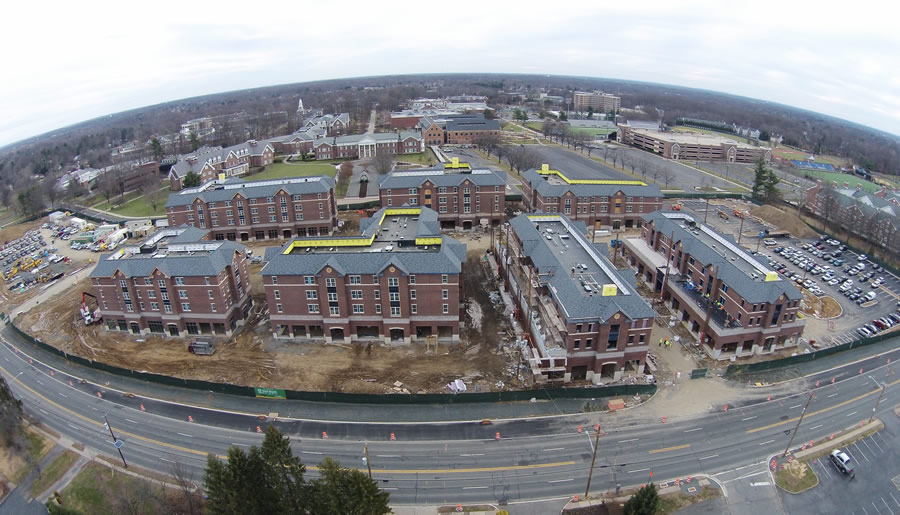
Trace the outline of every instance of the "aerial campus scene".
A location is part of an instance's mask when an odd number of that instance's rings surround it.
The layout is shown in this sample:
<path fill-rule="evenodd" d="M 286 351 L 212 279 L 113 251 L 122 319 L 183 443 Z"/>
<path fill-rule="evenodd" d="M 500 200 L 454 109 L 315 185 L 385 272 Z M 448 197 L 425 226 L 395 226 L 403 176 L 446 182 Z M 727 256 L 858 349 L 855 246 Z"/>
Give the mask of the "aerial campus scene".
<path fill-rule="evenodd" d="M 338 18 L 333 6 L 305 4 L 51 5 L 9 5 L 9 24 L 1 36 L 15 78 L 0 85 L 0 416 L 0 514 L 754 514 L 900 514 L 900 397 L 893 363 L 900 353 L 900 39 L 879 5 L 866 1 L 849 6 L 648 2 L 640 5 L 607 5 L 576 1 L 550 13 L 540 4 L 348 4 Z"/>

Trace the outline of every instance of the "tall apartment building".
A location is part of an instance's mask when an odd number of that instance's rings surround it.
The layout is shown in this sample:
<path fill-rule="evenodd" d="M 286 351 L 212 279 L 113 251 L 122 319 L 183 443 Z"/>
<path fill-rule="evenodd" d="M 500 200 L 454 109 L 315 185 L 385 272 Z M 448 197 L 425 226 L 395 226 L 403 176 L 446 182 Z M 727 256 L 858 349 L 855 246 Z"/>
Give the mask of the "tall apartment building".
<path fill-rule="evenodd" d="M 798 312 L 802 295 L 792 283 L 773 271 L 737 244 L 732 236 L 722 234 L 682 213 L 657 212 L 646 216 L 640 238 L 625 239 L 624 254 L 641 278 L 669 305 L 680 323 L 684 323 L 701 344 L 701 349 L 714 359 L 728 359 L 770 353 L 797 345 L 805 325 Z"/>
<path fill-rule="evenodd" d="M 379 187 L 380 204 L 384 207 L 421 206 L 437 211 L 441 227 L 470 229 L 485 220 L 492 225 L 499 225 L 503 219 L 505 207 L 505 196 L 506 176 L 505 172 L 485 169 L 471 169 L 468 164 L 459 162 L 456 157 L 452 161 L 439 168 L 392 172 L 382 178 Z"/>
<path fill-rule="evenodd" d="M 592 228 L 610 227 L 614 230 L 641 226 L 644 214 L 656 211 L 662 208 L 663 195 L 658 185 L 649 185 L 641 181 L 631 180 L 604 179 L 599 176 L 583 176 L 551 169 L 545 164 L 539 169 L 531 169 L 522 173 L 522 195 L 524 207 L 527 212 L 544 213 L 561 213 L 570 219 L 582 221 Z"/>
<path fill-rule="evenodd" d="M 258 167 L 270 165 L 274 160 L 274 147 L 268 143 L 251 140 L 240 144 L 224 148 L 213 148 L 205 147 L 191 154 L 180 158 L 171 168 L 169 173 L 170 187 L 173 192 L 182 189 L 184 177 L 191 171 L 200 176 L 202 182 L 210 181 L 223 174 L 227 177 L 239 177 L 249 172 L 250 167 Z"/>
<path fill-rule="evenodd" d="M 621 101 L 620 97 L 598 91 L 590 92 L 583 92 L 575 91 L 573 99 L 573 107 L 576 112 L 587 112 L 589 108 L 593 108 L 593 112 L 600 113 L 607 113 L 611 111 L 618 112 L 621 108 Z"/>
<path fill-rule="evenodd" d="M 771 149 L 764 147 L 757 147 L 715 135 L 702 133 L 666 132 L 635 128 L 628 124 L 618 124 L 618 141 L 654 153 L 669 159 L 693 161 L 716 161 L 746 163 L 753 163 L 761 158 L 767 162 L 771 160 Z"/>
<path fill-rule="evenodd" d="M 208 182 L 198 187 L 171 193 L 165 207 L 170 226 L 186 225 L 210 230 L 212 239 L 218 240 L 245 241 L 327 235 L 332 233 L 338 222 L 333 179 L 326 176 L 314 176 L 261 181 L 244 181 L 240 179 L 219 179 Z"/>
<path fill-rule="evenodd" d="M 643 373 L 655 311 L 637 294 L 634 272 L 618 270 L 606 256 L 606 244 L 594 244 L 586 236 L 587 227 L 581 222 L 575 222 L 560 214 L 524 214 L 511 219 L 508 249 L 499 247 L 502 265 L 501 275 L 508 280 L 511 295 L 517 304 L 529 336 L 528 363 L 537 382 L 581 380 L 620 380 L 626 373 L 638 375 Z"/>
<path fill-rule="evenodd" d="M 262 273 L 274 337 L 280 338 L 333 341 L 380 340 L 390 343 L 408 343 L 433 335 L 444 340 L 457 340 L 459 336 L 461 273 L 466 257 L 466 246 L 441 235 L 437 213 L 427 208 L 383 208 L 372 217 L 361 220 L 361 236 L 295 239 L 281 247 L 267 249 Z"/>
<path fill-rule="evenodd" d="M 122 248 L 114 253 L 101 256 L 90 276 L 103 321 L 107 330 L 127 332 L 136 335 L 156 334 L 166 336 L 215 335 L 229 336 L 247 318 L 251 305 L 245 247 L 232 242 L 207 240 L 207 231 L 186 227 L 159 230 L 140 245 Z"/>

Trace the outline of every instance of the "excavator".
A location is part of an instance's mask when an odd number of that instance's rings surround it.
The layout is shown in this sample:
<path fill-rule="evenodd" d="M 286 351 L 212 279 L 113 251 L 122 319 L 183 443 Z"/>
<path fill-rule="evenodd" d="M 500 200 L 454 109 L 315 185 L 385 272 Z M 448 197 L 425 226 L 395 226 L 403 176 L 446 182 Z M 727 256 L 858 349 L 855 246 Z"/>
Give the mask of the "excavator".
<path fill-rule="evenodd" d="M 90 325 L 101 321 L 101 318 L 99 304 L 96 296 L 87 292 L 82 292 L 82 301 L 80 311 L 82 317 L 85 325 Z M 92 311 L 88 306 L 86 302 L 86 297 L 93 297 L 95 303 L 97 303 L 97 308 Z"/>

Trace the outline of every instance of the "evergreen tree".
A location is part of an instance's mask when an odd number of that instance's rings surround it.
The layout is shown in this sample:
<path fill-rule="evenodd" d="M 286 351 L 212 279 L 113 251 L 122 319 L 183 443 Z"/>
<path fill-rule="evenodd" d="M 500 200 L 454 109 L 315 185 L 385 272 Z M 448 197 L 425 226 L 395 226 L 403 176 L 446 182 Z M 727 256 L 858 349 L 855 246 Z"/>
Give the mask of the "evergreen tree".
<path fill-rule="evenodd" d="M 318 467 L 322 478 L 311 482 L 312 489 L 311 498 L 313 502 L 311 512 L 316 513 L 364 514 L 379 515 L 391 513 L 388 503 L 389 494 L 378 489 L 377 485 L 363 472 L 355 469 L 343 468 L 335 461 L 327 457 Z"/>
<path fill-rule="evenodd" d="M 649 483 L 643 487 L 625 503 L 623 511 L 624 515 L 655 515 L 659 509 L 660 500 L 655 483 Z"/>
<path fill-rule="evenodd" d="M 780 183 L 780 180 L 772 169 L 768 169 L 766 179 L 764 185 L 766 200 L 770 202 L 778 198 L 779 194 L 780 194 L 777 188 L 777 184 Z"/>
<path fill-rule="evenodd" d="M 189 141 L 191 145 L 192 151 L 196 151 L 198 147 L 199 149 L 200 143 L 197 135 L 195 132 L 191 131 L 189 135 Z"/>
<path fill-rule="evenodd" d="M 164 152 L 161 143 L 157 137 L 153 137 L 151 140 L 151 150 L 154 158 L 157 162 L 160 161 L 164 154 Z"/>
<path fill-rule="evenodd" d="M 201 181 L 201 176 L 193 171 L 189 171 L 182 180 L 182 186 L 186 188 L 189 187 L 195 187 L 200 185 Z"/>
<path fill-rule="evenodd" d="M 759 200 L 765 200 L 766 196 L 766 188 L 769 172 L 765 166 L 763 159 L 758 159 L 754 171 L 754 183 L 752 189 L 752 197 Z"/>

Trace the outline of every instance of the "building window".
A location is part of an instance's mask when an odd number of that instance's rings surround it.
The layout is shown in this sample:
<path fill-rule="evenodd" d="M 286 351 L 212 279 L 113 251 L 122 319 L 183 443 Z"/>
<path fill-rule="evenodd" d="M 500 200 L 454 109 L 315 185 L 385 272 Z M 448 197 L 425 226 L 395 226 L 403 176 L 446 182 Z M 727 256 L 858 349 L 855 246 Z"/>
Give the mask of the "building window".
<path fill-rule="evenodd" d="M 443 290 L 442 291 L 442 299 L 446 300 L 449 299 L 449 291 L 445 289 Z"/>
<path fill-rule="evenodd" d="M 581 344 L 581 340 L 580 339 L 576 339 L 575 341 L 574 339 L 573 349 L 576 350 L 580 349 Z"/>
<path fill-rule="evenodd" d="M 349 278 L 349 283 L 352 284 L 361 284 L 361 276 L 357 275 L 351 275 Z"/>
<path fill-rule="evenodd" d="M 216 304 L 215 303 L 211 303 L 210 305 L 211 311 L 212 312 L 214 313 L 217 312 Z"/>
<path fill-rule="evenodd" d="M 335 278 L 326 278 L 326 287 L 336 287 L 336 283 Z"/>
<path fill-rule="evenodd" d="M 309 313 L 319 313 L 319 308 L 318 304 L 308 304 L 308 309 Z"/>
<path fill-rule="evenodd" d="M 412 300 L 416 300 L 416 290 L 410 290 L 410 299 Z"/>
<path fill-rule="evenodd" d="M 441 283 L 444 284 L 448 284 L 448 275 L 446 274 L 442 274 L 441 279 Z"/>
<path fill-rule="evenodd" d="M 390 316 L 394 317 L 398 317 L 402 315 L 401 314 L 400 307 L 395 307 L 393 305 L 390 309 Z"/>
<path fill-rule="evenodd" d="M 586 340 L 585 349 L 591 349 L 592 347 L 592 338 L 589 338 Z"/>
<path fill-rule="evenodd" d="M 619 335 L 619 331 L 620 325 L 616 324 L 611 325 L 608 337 L 607 346 L 607 350 L 613 350 L 617 348 L 618 341 Z"/>
<path fill-rule="evenodd" d="M 278 277 L 276 276 L 272 276 L 272 283 L 273 285 L 277 285 L 278 283 Z"/>
<path fill-rule="evenodd" d="M 276 306 L 277 313 L 283 313 L 283 309 L 282 304 L 278 303 Z"/>
<path fill-rule="evenodd" d="M 331 306 L 330 308 L 329 306 L 330 316 L 338 316 L 340 315 L 339 311 L 339 307 L 335 306 Z"/>
<path fill-rule="evenodd" d="M 444 314 L 448 314 L 449 312 L 449 304 L 442 304 L 442 313 Z"/>
<path fill-rule="evenodd" d="M 364 312 L 364 305 L 362 304 L 354 304 L 353 303 L 352 308 L 354 314 L 363 314 Z"/>
<path fill-rule="evenodd" d="M 376 289 L 374 291 L 374 296 L 375 300 L 380 300 L 381 296 L 380 294 L 380 290 Z"/>
<path fill-rule="evenodd" d="M 274 290 L 274 297 L 276 300 L 280 300 L 280 290 Z M 211 291 L 210 292 L 210 298 L 212 298 Z"/>
<path fill-rule="evenodd" d="M 317 300 L 317 291 L 315 290 L 307 290 L 306 293 L 306 298 L 309 300 Z"/>
<path fill-rule="evenodd" d="M 411 314 L 413 314 L 413 315 L 417 314 L 417 304 L 411 304 L 410 306 Z"/>
<path fill-rule="evenodd" d="M 331 292 L 327 293 L 328 302 L 337 302 L 338 298 L 337 297 L 337 293 L 333 292 Z"/>
<path fill-rule="evenodd" d="M 363 295 L 362 290 L 351 290 L 351 299 L 358 300 L 362 299 Z"/>
<path fill-rule="evenodd" d="M 409 284 L 415 284 L 416 282 L 416 276 L 413 274 L 412 273 L 409 277 Z"/>
<path fill-rule="evenodd" d="M 178 290 L 178 294 L 180 299 L 187 299 L 188 297 L 187 291 L 183 290 Z"/>
<path fill-rule="evenodd" d="M 182 303 L 182 309 L 184 312 L 188 312 L 191 311 L 189 303 Z"/>
<path fill-rule="evenodd" d="M 377 314 L 381 314 L 382 312 L 382 307 L 380 304 L 376 304 L 375 307 L 375 313 Z"/>

